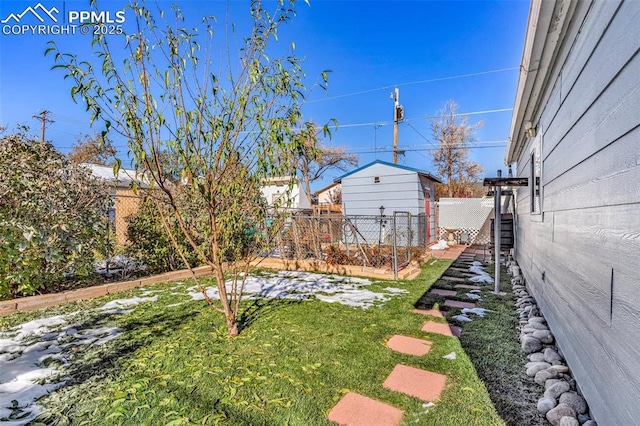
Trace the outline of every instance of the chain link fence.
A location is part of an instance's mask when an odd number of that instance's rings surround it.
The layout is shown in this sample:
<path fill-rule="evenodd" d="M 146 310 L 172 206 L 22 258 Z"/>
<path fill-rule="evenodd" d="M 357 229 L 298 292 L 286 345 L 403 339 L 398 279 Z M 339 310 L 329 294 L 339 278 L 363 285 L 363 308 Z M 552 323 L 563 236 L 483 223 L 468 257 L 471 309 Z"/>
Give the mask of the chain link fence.
<path fill-rule="evenodd" d="M 396 212 L 392 215 L 370 216 L 344 216 L 336 214 L 313 215 L 308 211 L 290 211 L 284 225 L 276 230 L 270 228 L 270 223 L 280 223 L 276 220 L 267 220 L 264 230 L 270 243 L 262 256 L 280 258 L 288 260 L 321 260 L 330 264 L 353 265 L 389 270 L 396 273 L 411 262 L 412 258 L 423 254 L 428 244 L 428 221 L 425 215 L 413 215 L 407 212 Z M 129 243 L 127 233 L 129 222 L 128 218 L 137 213 L 144 197 L 129 190 L 118 189 L 111 196 L 111 206 L 104 216 L 107 224 L 103 257 L 105 261 L 116 258 L 124 253 Z M 105 263 L 106 270 L 110 268 L 109 262 Z"/>
<path fill-rule="evenodd" d="M 391 216 L 314 216 L 295 214 L 290 217 L 282 228 L 273 236 L 271 246 L 265 256 L 282 258 L 288 260 L 322 260 L 330 264 L 353 265 L 391 270 L 396 273 L 411 262 L 413 256 L 420 256 L 427 247 L 427 220 L 425 215 L 412 215 L 406 212 L 396 212 Z"/>

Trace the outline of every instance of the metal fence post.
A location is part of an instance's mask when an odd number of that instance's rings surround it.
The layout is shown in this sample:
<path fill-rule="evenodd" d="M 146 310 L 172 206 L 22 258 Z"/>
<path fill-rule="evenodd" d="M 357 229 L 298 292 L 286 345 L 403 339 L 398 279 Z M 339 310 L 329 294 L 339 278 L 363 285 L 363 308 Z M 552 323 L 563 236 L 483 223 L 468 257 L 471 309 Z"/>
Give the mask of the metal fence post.
<path fill-rule="evenodd" d="M 393 244 L 393 263 L 394 279 L 398 281 L 398 261 L 397 256 L 398 258 L 397 247 L 397 234 L 396 219 L 396 215 L 394 211 L 394 213 L 392 222 L 393 226 L 393 232 L 392 236 Z"/>

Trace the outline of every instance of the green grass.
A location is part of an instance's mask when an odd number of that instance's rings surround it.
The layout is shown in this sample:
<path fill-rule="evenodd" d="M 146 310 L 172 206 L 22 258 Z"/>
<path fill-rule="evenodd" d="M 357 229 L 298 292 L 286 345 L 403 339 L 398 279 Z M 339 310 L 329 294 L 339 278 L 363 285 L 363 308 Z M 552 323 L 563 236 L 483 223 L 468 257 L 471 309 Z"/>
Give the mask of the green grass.
<path fill-rule="evenodd" d="M 423 358 L 393 352 L 385 346 L 385 341 L 394 334 L 427 337 L 420 329 L 426 318 L 412 312 L 413 305 L 449 265 L 450 261 L 436 261 L 425 267 L 418 279 L 399 283 L 379 281 L 368 287 L 372 292 L 389 286 L 407 289 L 409 293 L 396 296 L 381 306 L 366 310 L 313 300 L 304 301 L 270 300 L 244 302 L 246 326 L 237 338 L 227 338 L 222 317 L 208 308 L 204 302 L 188 302 L 170 308 L 166 305 L 187 301 L 185 295 L 171 295 L 173 283 L 145 288 L 167 290 L 158 294 L 159 302 L 139 305 L 131 314 L 109 317 L 110 324 L 106 324 L 103 315 L 84 313 L 81 320 L 91 324 L 118 325 L 125 334 L 101 349 L 80 348 L 66 374 L 74 378 L 72 383 L 41 402 L 50 412 L 39 420 L 49 424 L 157 425 L 208 424 L 243 425 L 326 425 L 328 412 L 346 392 L 351 391 L 391 404 L 405 411 L 404 425 L 503 425 L 476 370 L 456 338 L 432 335 L 428 338 L 434 342 L 431 352 Z M 426 413 L 420 400 L 382 388 L 386 378 L 398 362 L 447 375 L 447 386 L 440 400 Z M 14 315 L 2 322 L 5 327 L 33 318 L 101 305 L 110 299 L 136 295 L 137 291 L 35 313 Z M 456 352 L 457 360 L 442 359 L 449 352 Z"/>

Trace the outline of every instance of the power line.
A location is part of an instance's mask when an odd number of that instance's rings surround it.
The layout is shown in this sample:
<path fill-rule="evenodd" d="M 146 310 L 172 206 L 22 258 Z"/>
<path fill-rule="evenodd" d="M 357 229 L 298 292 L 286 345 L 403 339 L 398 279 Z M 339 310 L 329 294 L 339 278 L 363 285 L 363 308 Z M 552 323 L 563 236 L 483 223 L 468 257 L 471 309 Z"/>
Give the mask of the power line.
<path fill-rule="evenodd" d="M 502 72 L 517 70 L 520 68 L 518 67 L 510 67 L 508 68 L 500 69 L 464 74 L 416 81 L 388 85 L 373 89 L 369 89 L 340 95 L 337 95 L 319 99 L 307 101 L 306 103 L 311 103 L 342 98 L 352 96 L 369 93 L 381 90 L 385 90 L 394 87 L 429 83 L 470 77 Z"/>
<path fill-rule="evenodd" d="M 361 151 L 348 151 L 348 153 L 359 154 L 365 154 L 386 153 L 392 153 L 394 149 L 390 148 L 382 149 L 382 148 L 377 150 Z M 504 148 L 508 145 L 505 143 L 497 145 L 475 146 L 470 146 L 467 148 L 471 150 L 476 149 L 487 149 L 500 148 Z M 400 149 L 401 151 L 408 152 L 419 152 L 423 151 L 432 152 L 436 150 L 433 148 L 423 148 L 421 149 Z"/>
<path fill-rule="evenodd" d="M 392 124 L 393 120 L 385 121 L 368 122 L 360 123 L 340 124 L 337 126 L 339 131 L 340 128 L 360 127 L 369 126 L 382 126 Z M 474 111 L 461 113 L 457 113 L 453 116 L 461 116 L 476 115 L 496 113 L 513 111 L 513 108 L 501 108 L 499 109 L 493 109 Z M 412 121 L 423 120 L 427 120 L 433 118 L 438 118 L 438 115 L 427 115 L 427 116 L 404 119 L 402 123 L 407 123 Z M 316 126 L 315 129 L 322 129 L 322 126 Z"/>

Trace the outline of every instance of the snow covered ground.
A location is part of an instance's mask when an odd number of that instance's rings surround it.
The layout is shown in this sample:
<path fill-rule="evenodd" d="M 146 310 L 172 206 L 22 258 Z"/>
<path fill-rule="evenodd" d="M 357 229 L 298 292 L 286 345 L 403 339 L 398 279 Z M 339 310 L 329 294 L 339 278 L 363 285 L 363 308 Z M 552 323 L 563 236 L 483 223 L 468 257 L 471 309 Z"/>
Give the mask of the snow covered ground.
<path fill-rule="evenodd" d="M 377 293 L 362 287 L 372 284 L 370 280 L 358 278 L 303 272 L 282 271 L 277 273 L 260 276 L 251 276 L 247 277 L 244 290 L 244 298 L 248 299 L 263 298 L 290 299 L 300 300 L 314 298 L 331 303 L 335 302 L 354 307 L 366 309 L 372 306 L 377 302 L 384 302 L 394 295 L 407 292 L 406 290 L 395 288 L 385 288 L 386 293 Z M 204 295 L 194 287 L 189 289 L 189 295 L 195 300 L 204 300 Z M 206 291 L 208 296 L 212 299 L 219 299 L 219 293 L 217 287 L 209 287 Z M 227 281 L 227 287 L 230 288 L 231 283 Z"/>
<path fill-rule="evenodd" d="M 83 325 L 79 311 L 68 314 L 38 319 L 24 323 L 0 334 L 0 423 L 14 426 L 27 424 L 37 417 L 44 409 L 36 403 L 38 399 L 65 385 L 69 378 L 64 376 L 64 367 L 68 365 L 70 358 L 80 346 L 97 347 L 121 336 L 122 331 L 116 327 L 91 327 Z M 367 279 L 301 272 L 281 272 L 247 277 L 245 295 L 246 299 L 265 298 L 290 299 L 302 300 L 315 298 L 322 301 L 366 309 L 386 301 L 392 297 L 407 292 L 403 289 L 388 287 L 382 292 L 376 292 L 363 288 L 373 283 Z M 137 297 L 113 300 L 92 311 L 94 315 L 106 320 L 113 315 L 125 315 L 131 312 L 141 303 L 157 303 L 162 290 L 140 290 Z M 166 291 L 169 295 L 186 295 L 185 301 L 202 300 L 204 296 L 194 288 L 188 288 L 185 294 L 184 287 L 175 286 Z M 206 291 L 210 298 L 218 298 L 218 288 L 210 287 Z M 179 302 L 167 306 L 176 306 L 186 302 Z"/>

